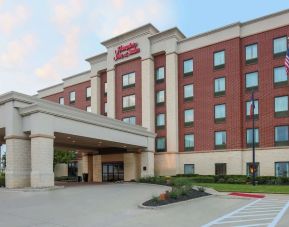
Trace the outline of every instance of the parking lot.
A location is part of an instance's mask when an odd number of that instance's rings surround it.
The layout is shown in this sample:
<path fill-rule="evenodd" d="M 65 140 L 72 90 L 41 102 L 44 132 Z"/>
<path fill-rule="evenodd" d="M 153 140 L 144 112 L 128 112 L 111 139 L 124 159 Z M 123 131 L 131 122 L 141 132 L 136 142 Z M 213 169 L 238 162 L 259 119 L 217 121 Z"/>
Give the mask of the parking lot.
<path fill-rule="evenodd" d="M 116 227 L 155 226 L 159 227 L 194 226 L 260 226 L 258 220 L 243 223 L 239 220 L 258 219 L 263 219 L 264 223 L 272 223 L 282 210 L 284 210 L 283 214 L 278 220 L 277 226 L 282 226 L 287 227 L 289 222 L 289 210 L 284 208 L 288 202 L 289 196 L 270 196 L 261 200 L 240 198 L 225 196 L 212 196 L 193 200 L 167 207 L 153 210 L 138 208 L 138 204 L 167 189 L 164 186 L 128 183 L 122 184 L 109 184 L 77 186 L 51 191 L 29 192 L 0 191 L 0 226 L 11 226 L 15 227 L 20 226 L 37 226 L 41 227 L 56 226 L 111 226 Z"/>

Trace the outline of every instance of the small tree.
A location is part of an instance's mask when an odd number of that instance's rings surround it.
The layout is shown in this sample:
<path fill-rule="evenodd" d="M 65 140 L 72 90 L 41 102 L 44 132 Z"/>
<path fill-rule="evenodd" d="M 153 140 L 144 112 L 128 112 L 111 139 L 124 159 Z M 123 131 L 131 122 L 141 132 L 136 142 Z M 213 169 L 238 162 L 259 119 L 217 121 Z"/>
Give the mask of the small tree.
<path fill-rule="evenodd" d="M 77 156 L 76 152 L 74 151 L 67 151 L 59 150 L 55 150 L 54 153 L 54 165 L 60 163 L 65 163 L 67 164 L 73 160 L 75 160 Z"/>

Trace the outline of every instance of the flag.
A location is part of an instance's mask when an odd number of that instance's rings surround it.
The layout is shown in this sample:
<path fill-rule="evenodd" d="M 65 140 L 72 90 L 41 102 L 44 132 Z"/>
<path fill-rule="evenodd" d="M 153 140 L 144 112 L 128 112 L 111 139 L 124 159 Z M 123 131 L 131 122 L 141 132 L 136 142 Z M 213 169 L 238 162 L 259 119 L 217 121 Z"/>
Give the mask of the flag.
<path fill-rule="evenodd" d="M 250 118 L 253 118 L 255 106 L 254 103 L 254 96 L 252 92 L 251 98 L 250 102 L 251 100 L 250 111 Z"/>
<path fill-rule="evenodd" d="M 288 47 L 287 53 L 285 59 L 285 67 L 287 75 L 289 74 L 289 49 Z"/>

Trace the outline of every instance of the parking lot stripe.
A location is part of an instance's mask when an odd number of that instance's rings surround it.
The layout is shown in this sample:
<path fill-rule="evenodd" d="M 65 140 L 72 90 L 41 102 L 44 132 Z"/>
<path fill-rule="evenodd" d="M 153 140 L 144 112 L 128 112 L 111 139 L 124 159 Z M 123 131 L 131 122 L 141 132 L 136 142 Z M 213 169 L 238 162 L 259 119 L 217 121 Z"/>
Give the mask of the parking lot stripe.
<path fill-rule="evenodd" d="M 280 221 L 282 217 L 285 213 L 289 206 L 289 200 L 287 203 L 283 208 L 274 219 L 273 221 L 269 226 L 269 227 L 273 227 Z"/>
<path fill-rule="evenodd" d="M 272 213 L 274 214 L 270 213 L 265 213 L 267 214 L 255 214 L 251 215 L 253 214 L 247 215 L 238 215 L 234 216 L 236 215 L 232 216 L 232 218 L 241 217 L 249 217 L 264 216 L 271 215 L 271 216 L 276 214 Z"/>
<path fill-rule="evenodd" d="M 259 221 L 267 220 L 271 220 L 273 218 L 271 217 L 269 218 L 260 218 L 254 219 L 240 220 L 235 220 L 227 221 L 219 222 L 216 224 L 226 224 L 231 223 L 244 222 Z"/>
<path fill-rule="evenodd" d="M 253 227 L 266 226 L 271 223 L 260 223 L 256 224 L 243 225 L 233 226 L 236 227 Z"/>

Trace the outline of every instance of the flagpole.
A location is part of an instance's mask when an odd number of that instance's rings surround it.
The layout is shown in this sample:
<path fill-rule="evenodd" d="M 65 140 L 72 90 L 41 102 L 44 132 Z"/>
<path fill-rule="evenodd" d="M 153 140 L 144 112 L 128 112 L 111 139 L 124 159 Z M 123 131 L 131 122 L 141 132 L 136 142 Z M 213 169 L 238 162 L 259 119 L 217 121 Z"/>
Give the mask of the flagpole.
<path fill-rule="evenodd" d="M 253 164 L 253 172 L 252 181 L 252 185 L 255 186 L 256 182 L 256 171 L 255 154 L 255 120 L 254 113 L 255 105 L 254 100 L 255 102 L 254 97 L 254 91 L 252 91 L 252 103 L 253 107 L 252 118 L 252 135 L 253 133 L 252 137 L 253 141 L 252 146 Z"/>

